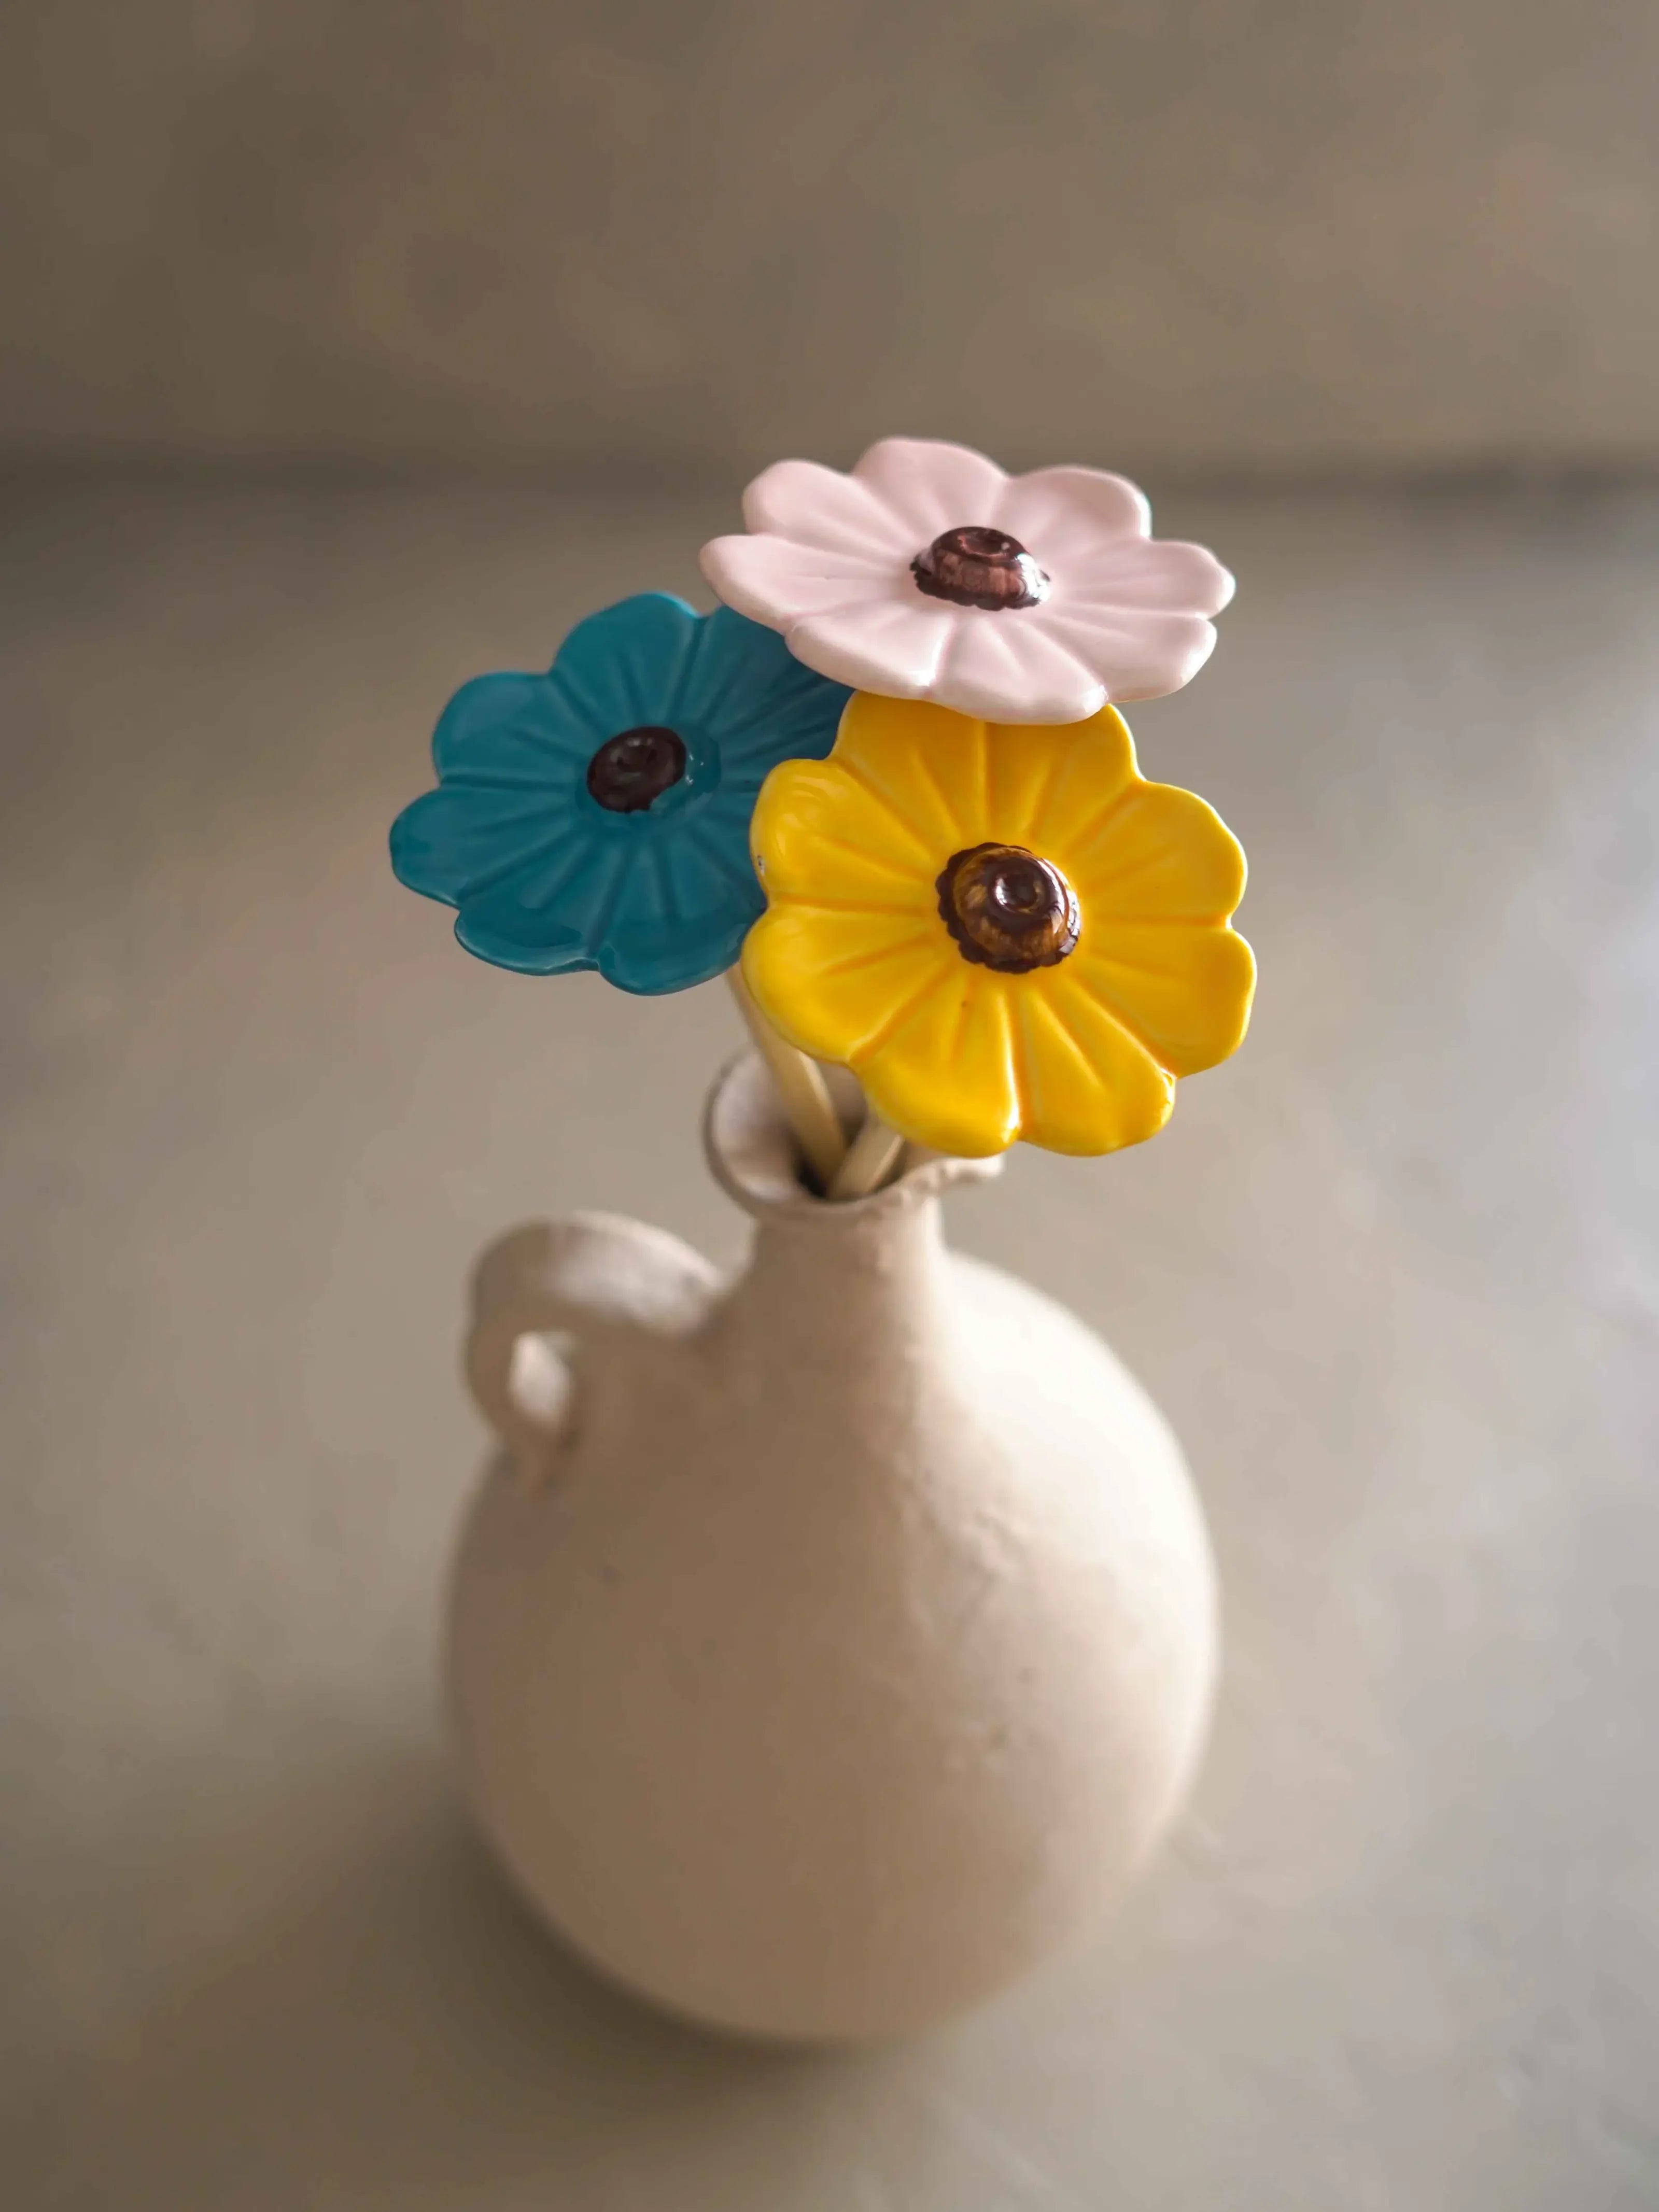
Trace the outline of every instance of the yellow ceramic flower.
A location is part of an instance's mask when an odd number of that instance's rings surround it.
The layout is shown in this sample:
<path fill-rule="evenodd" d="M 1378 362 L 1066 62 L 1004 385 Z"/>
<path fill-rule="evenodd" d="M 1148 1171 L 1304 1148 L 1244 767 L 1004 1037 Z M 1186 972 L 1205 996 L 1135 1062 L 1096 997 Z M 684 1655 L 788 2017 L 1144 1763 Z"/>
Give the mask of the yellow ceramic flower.
<path fill-rule="evenodd" d="M 781 763 L 767 779 L 752 822 L 751 843 L 769 907 L 744 942 L 743 970 L 753 996 L 782 1035 L 809 1054 L 854 1069 L 876 1110 L 913 1141 L 955 1155 L 993 1155 L 1019 1139 L 1065 1153 L 1101 1154 L 1155 1134 L 1171 1112 L 1176 1079 L 1215 1065 L 1237 1048 L 1247 1027 L 1255 973 L 1249 945 L 1228 926 L 1246 881 L 1243 851 L 1214 811 L 1194 794 L 1140 777 L 1127 726 L 1111 707 L 1074 726 L 988 725 L 930 704 L 860 693 L 848 704 L 830 758 Z"/>

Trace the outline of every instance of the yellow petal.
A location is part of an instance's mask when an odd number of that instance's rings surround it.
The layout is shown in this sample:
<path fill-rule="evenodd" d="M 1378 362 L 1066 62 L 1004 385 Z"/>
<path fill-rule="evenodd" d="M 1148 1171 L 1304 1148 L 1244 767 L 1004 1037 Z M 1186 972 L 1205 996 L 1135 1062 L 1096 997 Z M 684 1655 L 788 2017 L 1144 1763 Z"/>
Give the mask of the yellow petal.
<path fill-rule="evenodd" d="M 859 691 L 844 710 L 832 759 L 867 789 L 932 861 L 935 875 L 954 852 L 983 840 L 988 833 L 978 826 L 982 817 L 987 735 L 984 723 L 927 702 L 896 700 Z"/>
<path fill-rule="evenodd" d="M 938 862 L 884 803 L 832 759 L 824 762 L 790 761 L 774 769 L 764 784 L 751 821 L 750 840 L 758 873 L 771 900 L 798 896 L 814 902 L 936 913 Z"/>
<path fill-rule="evenodd" d="M 979 820 L 980 839 L 1031 847 L 1045 813 L 1048 799 L 1063 769 L 1075 728 L 1086 726 L 988 725 L 984 787 Z"/>
<path fill-rule="evenodd" d="M 1246 871 L 1243 850 L 1212 807 L 1195 795 L 1176 787 L 1136 781 L 1080 836 L 1060 836 L 1050 856 L 1066 873 L 1080 901 L 1085 930 L 1105 921 L 1127 920 L 1222 921 L 1235 909 L 1244 890 Z"/>
<path fill-rule="evenodd" d="M 1063 1153 L 1095 1156 L 1141 1141 L 1161 1130 L 1173 1107 L 1175 1080 L 1071 974 L 1074 960 L 1060 967 L 1011 981 L 1030 987 L 1010 991 L 1024 1135 L 1028 1142 Z"/>
<path fill-rule="evenodd" d="M 817 1058 L 846 1063 L 893 1023 L 957 955 L 936 915 L 924 921 L 903 914 L 825 908 L 789 900 L 772 907 L 750 930 L 741 957 L 744 980 L 762 1011 L 787 1040 Z"/>
<path fill-rule="evenodd" d="M 1092 830 L 1126 790 L 1139 781 L 1133 740 L 1127 726 L 1115 708 L 1108 705 L 1085 722 L 1030 731 L 1018 725 L 996 733 L 1045 738 L 1054 752 L 1053 778 L 1030 806 L 1029 834 L 1016 840 L 1065 866 L 1060 850 L 1085 850 Z"/>
<path fill-rule="evenodd" d="M 934 984 L 871 1049 L 854 1056 L 854 1063 L 875 1109 L 913 1141 L 957 1156 L 980 1157 L 1004 1152 L 1020 1133 L 1018 1097 L 1016 1091 L 1004 979 L 963 960 L 946 939 L 950 963 L 941 964 Z"/>
<path fill-rule="evenodd" d="M 1170 1115 L 1176 1079 L 1224 1059 L 1243 1037 L 1254 987 L 1253 955 L 1225 923 L 1243 890 L 1244 857 L 1230 832 L 1202 799 L 1140 779 L 1127 726 L 1112 708 L 1076 726 L 991 726 L 922 702 L 855 694 L 829 762 L 785 763 L 769 778 L 755 815 L 753 845 L 771 905 L 744 945 L 744 969 L 755 998 L 783 1035 L 811 1054 L 855 1067 L 878 1110 L 908 1137 L 940 1151 L 978 1156 L 1001 1152 L 1018 1137 L 1063 1152 L 1102 1153 L 1153 1135 Z M 1056 969 L 1001 975 L 963 960 L 938 914 L 936 877 L 951 854 L 987 840 L 1026 846 L 1054 863 L 1069 878 L 1081 906 L 1082 942 Z"/>
<path fill-rule="evenodd" d="M 1115 923 L 1091 933 L 1085 913 L 1084 940 L 1065 964 L 1067 978 L 1092 996 L 1137 1037 L 1164 1066 L 1181 1077 L 1219 1063 L 1237 1049 L 1247 1030 L 1255 983 L 1255 959 L 1248 942 L 1228 927 L 1177 923 Z"/>

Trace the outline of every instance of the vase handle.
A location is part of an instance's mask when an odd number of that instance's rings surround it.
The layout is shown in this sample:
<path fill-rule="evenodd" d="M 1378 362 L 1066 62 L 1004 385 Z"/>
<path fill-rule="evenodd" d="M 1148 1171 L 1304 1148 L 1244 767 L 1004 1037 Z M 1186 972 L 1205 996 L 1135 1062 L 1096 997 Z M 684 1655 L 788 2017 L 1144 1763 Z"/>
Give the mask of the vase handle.
<path fill-rule="evenodd" d="M 659 1337 L 686 1336 L 705 1318 L 720 1284 L 717 1271 L 692 1249 L 666 1232 L 622 1217 L 584 1212 L 558 1222 L 525 1224 L 485 1249 L 473 1273 L 471 1321 L 463 1353 L 466 1379 L 474 1401 L 511 1454 L 526 1488 L 538 1490 L 550 1480 L 580 1423 L 580 1356 L 600 1339 L 646 1333 Z"/>

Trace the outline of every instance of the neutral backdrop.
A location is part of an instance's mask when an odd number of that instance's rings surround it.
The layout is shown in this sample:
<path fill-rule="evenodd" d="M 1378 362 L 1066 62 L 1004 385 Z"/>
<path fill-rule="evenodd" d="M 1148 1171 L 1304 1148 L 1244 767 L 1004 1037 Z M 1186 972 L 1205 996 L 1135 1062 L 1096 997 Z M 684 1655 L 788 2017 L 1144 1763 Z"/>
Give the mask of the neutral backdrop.
<path fill-rule="evenodd" d="M 568 479 L 736 478 L 785 450 L 842 460 L 889 429 L 960 434 L 1012 460 L 1085 459 L 1167 469 L 1609 465 L 1658 460 L 1659 9 L 1631 0 L 7 0 L 0 19 L 0 452 L 533 462 Z"/>
<path fill-rule="evenodd" d="M 1659 8 L 1620 0 L 0 0 L 0 2205 L 32 2212 L 1644 2212 L 1659 2205 L 1659 495 L 1627 478 L 1659 463 Z M 580 613 L 650 586 L 699 592 L 694 557 L 753 467 L 788 450 L 840 460 L 890 430 L 967 435 L 1006 459 L 1129 465 L 1170 533 L 1212 541 L 1242 581 L 1201 680 L 1132 714 L 1148 772 L 1204 792 L 1243 836 L 1262 987 L 1246 1049 L 1189 1085 L 1158 1141 L 1094 1164 L 1022 1152 L 994 1188 L 951 1201 L 951 1237 L 1040 1283 L 1104 1332 L 1167 1409 L 1190 1454 L 1221 1564 L 1226 1659 L 1212 1745 L 1170 1846 L 1100 1943 L 945 2033 L 854 2057 L 780 2057 L 690 2035 L 604 1990 L 527 1923 L 465 1828 L 438 1694 L 438 1626 L 452 1534 L 486 1449 L 454 1370 L 467 1266 L 480 1244 L 524 1217 L 598 1205 L 659 1222 L 736 1264 L 744 1230 L 698 1160 L 697 1103 L 738 1035 L 717 988 L 643 1006 L 586 976 L 532 982 L 475 963 L 386 866 L 386 825 L 420 787 L 441 702 L 470 673 L 544 664 Z"/>
<path fill-rule="evenodd" d="M 1191 1084 L 1157 1142 L 1094 1163 L 1022 1152 L 996 1186 L 951 1200 L 950 1237 L 1054 1292 L 1107 1334 L 1165 1407 L 1187 1446 L 1217 1539 L 1226 1656 L 1214 1741 L 1180 1830 L 1105 1942 L 949 2033 L 853 2058 L 777 2058 L 690 2036 L 606 1995 L 528 1925 L 465 1832 L 436 1692 L 440 1596 L 453 1528 L 485 1450 L 455 1370 L 466 1267 L 483 1242 L 526 1216 L 598 1205 L 660 1223 L 731 1261 L 744 1231 L 697 1158 L 698 1101 L 738 1035 L 718 987 L 641 1003 L 589 977 L 532 981 L 483 967 L 386 867 L 386 822 L 422 786 L 435 705 L 465 672 L 537 661 L 579 611 L 650 582 L 696 588 L 693 551 L 729 503 L 213 487 L 60 491 L 0 502 L 0 724 L 9 741 L 0 912 L 0 2203 L 15 2212 L 1651 2212 L 1659 2201 L 1659 503 L 1645 496 L 1170 499 L 1170 526 L 1210 538 L 1248 580 L 1201 680 L 1133 714 L 1148 771 L 1207 793 L 1246 842 L 1261 993 L 1245 1049 Z"/>

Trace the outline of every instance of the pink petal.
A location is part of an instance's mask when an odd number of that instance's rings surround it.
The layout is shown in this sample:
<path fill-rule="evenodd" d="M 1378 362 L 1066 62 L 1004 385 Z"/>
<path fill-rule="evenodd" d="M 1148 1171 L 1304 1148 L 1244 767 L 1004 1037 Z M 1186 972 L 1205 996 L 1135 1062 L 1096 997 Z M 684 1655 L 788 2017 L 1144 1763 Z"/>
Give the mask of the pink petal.
<path fill-rule="evenodd" d="M 1199 672 L 1213 650 L 1217 635 L 1212 624 L 1200 616 L 1181 612 L 1120 611 L 1079 606 L 1055 598 L 1031 611 L 1051 636 L 1098 674 L 1106 697 L 1116 702 L 1161 696 L 1180 689 Z"/>
<path fill-rule="evenodd" d="M 910 553 L 920 551 L 940 533 L 953 527 L 994 523 L 1008 481 L 1004 471 L 986 457 L 971 449 L 944 441 L 894 437 L 879 441 L 867 450 L 854 466 L 854 478 L 879 495 L 890 511 L 910 526 Z"/>
<path fill-rule="evenodd" d="M 823 613 L 809 615 L 787 629 L 786 641 L 796 657 L 817 672 L 860 690 L 895 697 L 928 697 L 933 678 L 948 641 L 956 612 L 952 610 L 916 604 L 905 577 L 905 590 L 910 604 L 897 597 L 877 598 Z"/>
<path fill-rule="evenodd" d="M 896 578 L 908 583 L 908 573 L 891 555 L 879 560 L 795 544 L 772 534 L 726 536 L 709 542 L 699 556 L 702 574 L 720 599 L 740 613 L 775 628 L 784 628 L 803 615 L 866 602 L 890 589 Z"/>
<path fill-rule="evenodd" d="M 1182 541 L 1137 540 L 1103 547 L 1089 555 L 1073 558 L 1055 574 L 1054 599 L 1091 607 L 1152 610 L 1212 615 L 1227 606 L 1234 593 L 1236 580 L 1206 547 Z"/>
<path fill-rule="evenodd" d="M 1129 480 L 1110 472 L 1065 465 L 1036 471 L 1009 480 L 995 519 L 998 526 L 1025 544 L 1046 568 L 1075 556 L 1122 539 L 1148 538 L 1152 512 L 1144 495 Z"/>
<path fill-rule="evenodd" d="M 959 615 L 929 697 L 957 712 L 999 722 L 1061 723 L 1083 720 L 1107 702 L 1107 689 L 1085 659 L 1041 623 L 1042 609 L 988 612 L 966 609 Z"/>
<path fill-rule="evenodd" d="M 908 561 L 914 550 L 908 526 L 890 508 L 879 494 L 857 479 L 812 462 L 793 459 L 778 462 L 753 480 L 744 495 L 743 510 L 746 527 L 753 532 L 771 532 L 801 544 L 872 560 L 900 554 Z"/>

